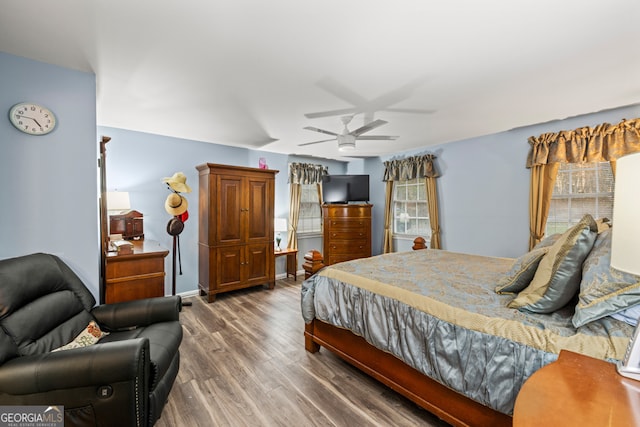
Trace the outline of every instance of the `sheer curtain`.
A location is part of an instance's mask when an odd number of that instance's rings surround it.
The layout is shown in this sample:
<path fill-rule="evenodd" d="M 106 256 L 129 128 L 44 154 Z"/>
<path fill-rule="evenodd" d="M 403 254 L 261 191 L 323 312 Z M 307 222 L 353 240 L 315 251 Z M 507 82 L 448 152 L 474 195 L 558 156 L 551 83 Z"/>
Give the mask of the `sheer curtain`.
<path fill-rule="evenodd" d="M 384 162 L 385 168 L 383 181 L 386 182 L 384 235 L 383 252 L 388 253 L 393 251 L 392 244 L 392 222 L 393 214 L 392 210 L 393 190 L 393 181 L 408 180 L 418 178 L 426 178 L 426 194 L 429 213 L 431 232 L 430 247 L 434 249 L 441 249 L 440 238 L 439 213 L 436 180 L 440 175 L 436 168 L 435 161 L 436 157 L 430 153 L 423 155 L 388 161 Z"/>
<path fill-rule="evenodd" d="M 321 187 L 322 177 L 328 173 L 327 167 L 319 164 L 299 163 L 289 163 L 289 169 L 290 199 L 289 222 L 289 229 L 287 235 L 287 248 L 297 249 L 297 231 L 300 207 L 301 191 L 301 185 L 306 184 L 317 184 L 319 193 L 320 202 L 322 202 L 322 196 Z"/>
<path fill-rule="evenodd" d="M 531 169 L 530 192 L 530 235 L 529 248 L 533 248 L 543 237 L 559 163 L 584 163 L 609 161 L 615 177 L 616 159 L 624 155 L 640 151 L 640 118 L 630 120 L 623 120 L 619 123 L 614 125 L 604 123 L 593 127 L 584 127 L 569 131 L 562 131 L 555 133 L 546 133 L 536 137 L 532 136 L 528 140 L 530 147 L 526 167 Z"/>

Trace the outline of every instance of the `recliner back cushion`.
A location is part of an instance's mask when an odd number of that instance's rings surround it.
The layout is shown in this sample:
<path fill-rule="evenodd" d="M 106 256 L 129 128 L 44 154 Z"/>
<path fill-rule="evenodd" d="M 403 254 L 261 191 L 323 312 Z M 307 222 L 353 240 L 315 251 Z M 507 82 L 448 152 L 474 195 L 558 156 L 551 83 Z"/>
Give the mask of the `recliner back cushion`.
<path fill-rule="evenodd" d="M 89 312 L 96 300 L 73 271 L 56 256 L 45 254 L 34 254 L 0 261 L 0 362 L 19 355 L 31 355 L 50 351 L 69 342 L 88 325 L 93 318 Z"/>

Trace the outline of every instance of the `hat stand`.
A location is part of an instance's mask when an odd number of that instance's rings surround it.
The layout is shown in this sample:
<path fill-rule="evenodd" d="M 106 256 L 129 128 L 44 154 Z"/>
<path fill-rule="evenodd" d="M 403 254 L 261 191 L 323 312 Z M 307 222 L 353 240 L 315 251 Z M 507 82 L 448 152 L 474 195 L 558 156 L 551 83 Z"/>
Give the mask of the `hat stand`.
<path fill-rule="evenodd" d="M 173 235 L 172 259 L 172 295 L 176 295 L 176 262 L 177 254 L 179 257 L 179 234 Z M 186 302 L 182 301 L 182 306 L 190 306 L 193 304 L 190 301 Z M 181 259 L 180 261 L 180 271 L 181 269 Z M 179 274 L 182 274 L 181 270 Z"/>

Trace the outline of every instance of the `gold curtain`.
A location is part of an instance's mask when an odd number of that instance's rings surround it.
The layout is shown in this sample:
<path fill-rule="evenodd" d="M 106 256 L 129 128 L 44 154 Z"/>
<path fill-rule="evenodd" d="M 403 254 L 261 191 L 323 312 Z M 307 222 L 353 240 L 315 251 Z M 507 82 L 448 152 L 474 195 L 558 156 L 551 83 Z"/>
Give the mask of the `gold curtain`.
<path fill-rule="evenodd" d="M 563 131 L 543 134 L 537 137 L 530 137 L 529 142 L 531 146 L 527 161 L 527 168 L 552 163 L 578 163 L 608 161 L 614 160 L 625 155 L 640 151 L 640 118 L 629 120 L 623 120 L 615 125 L 604 123 L 592 128 L 584 127 L 569 131 Z"/>
<path fill-rule="evenodd" d="M 290 186 L 290 200 L 289 223 L 288 231 L 287 236 L 287 248 L 297 249 L 297 230 L 299 215 L 300 208 L 301 190 L 301 184 L 295 184 L 291 183 Z"/>
<path fill-rule="evenodd" d="M 409 180 L 417 178 L 426 178 L 426 188 L 427 202 L 431 227 L 431 231 L 430 248 L 441 249 L 439 218 L 439 207 L 438 207 L 436 178 L 440 176 L 435 163 L 436 156 L 430 154 L 416 156 L 388 161 L 384 162 L 385 168 L 383 181 L 387 182 L 386 192 L 385 209 L 384 240 L 383 249 L 384 253 L 392 252 L 392 228 L 391 224 L 393 217 L 392 207 L 393 193 L 393 181 L 405 180 Z"/>
<path fill-rule="evenodd" d="M 592 127 L 584 127 L 573 130 L 542 134 L 537 137 L 532 136 L 528 140 L 530 147 L 526 165 L 531 170 L 530 193 L 530 238 L 529 245 L 530 249 L 542 239 L 546 225 L 554 184 L 558 169 L 559 163 L 584 163 L 609 161 L 615 178 L 616 168 L 616 159 L 624 155 L 640 151 L 640 118 L 630 120 L 623 120 L 619 123 L 614 125 L 605 123 Z"/>
<path fill-rule="evenodd" d="M 391 223 L 393 215 L 392 211 L 393 189 L 393 180 L 386 181 L 385 202 L 384 220 L 383 247 L 383 253 L 389 253 L 393 252 L 392 231 Z"/>
<path fill-rule="evenodd" d="M 426 177 L 426 192 L 429 214 L 431 230 L 430 248 L 435 249 L 441 249 L 440 235 L 439 218 L 438 212 L 439 212 L 436 182 L 436 178 L 430 177 Z"/>
<path fill-rule="evenodd" d="M 290 204 L 287 240 L 287 248 L 297 249 L 297 229 L 299 217 L 301 193 L 301 184 L 317 184 L 318 188 L 320 204 L 322 201 L 322 194 L 321 187 L 322 177 L 328 174 L 328 167 L 319 164 L 301 163 L 289 163 Z"/>
<path fill-rule="evenodd" d="M 530 230 L 529 249 L 531 250 L 537 243 L 541 241 L 544 235 L 554 185 L 557 174 L 559 163 L 553 163 L 546 165 L 538 165 L 531 168 L 530 193 L 530 199 L 529 203 L 530 213 Z"/>

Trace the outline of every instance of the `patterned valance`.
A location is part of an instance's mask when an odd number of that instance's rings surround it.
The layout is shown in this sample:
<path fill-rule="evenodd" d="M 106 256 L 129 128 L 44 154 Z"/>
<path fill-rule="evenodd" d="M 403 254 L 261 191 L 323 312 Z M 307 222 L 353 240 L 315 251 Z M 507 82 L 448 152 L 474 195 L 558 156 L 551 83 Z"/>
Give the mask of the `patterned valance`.
<path fill-rule="evenodd" d="M 317 184 L 322 182 L 322 177 L 328 174 L 328 167 L 319 164 L 301 163 L 289 163 L 289 184 Z"/>
<path fill-rule="evenodd" d="M 527 168 L 552 163 L 579 163 L 603 161 L 612 161 L 624 155 L 640 151 L 640 118 L 629 120 L 623 120 L 615 125 L 604 123 L 592 128 L 584 127 L 569 131 L 562 131 L 555 133 L 546 133 L 536 137 L 532 136 L 528 140 L 531 147 L 527 159 Z"/>
<path fill-rule="evenodd" d="M 426 155 L 408 157 L 408 158 L 384 161 L 385 169 L 383 181 L 399 181 L 425 177 L 436 178 L 440 176 L 434 161 L 436 157 L 431 154 L 424 154 Z"/>

